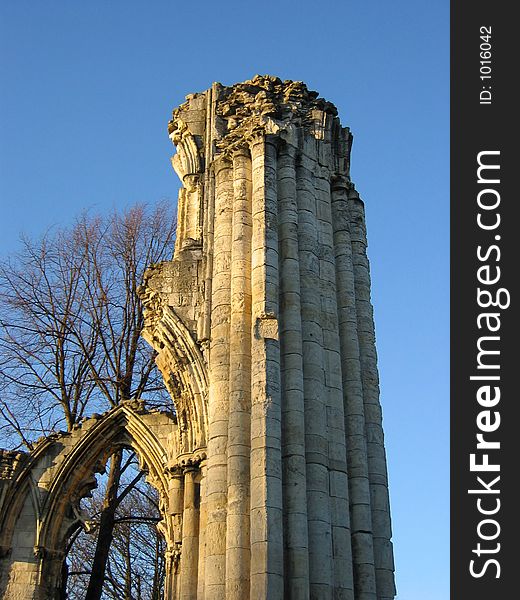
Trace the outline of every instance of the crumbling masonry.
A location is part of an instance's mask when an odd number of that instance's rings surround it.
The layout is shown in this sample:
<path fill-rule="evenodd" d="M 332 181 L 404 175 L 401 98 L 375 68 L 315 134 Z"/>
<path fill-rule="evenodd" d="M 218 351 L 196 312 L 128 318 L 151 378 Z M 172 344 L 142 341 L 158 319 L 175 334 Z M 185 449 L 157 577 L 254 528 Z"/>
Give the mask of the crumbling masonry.
<path fill-rule="evenodd" d="M 336 108 L 300 83 L 259 76 L 228 88 L 217 83 L 203 93 L 188 96 L 187 102 L 175 110 L 168 131 L 177 151 L 171 162 L 181 180 L 176 247 L 174 260 L 149 267 L 142 290 L 147 326 L 142 334 L 158 352 L 157 362 L 175 405 L 176 416 L 146 411 L 139 402 L 127 403 L 86 422 L 74 432 L 47 437 L 31 454 L 3 453 L 0 477 L 2 592 L 8 600 L 59 597 L 61 563 L 67 537 L 81 520 L 80 502 L 111 448 L 134 447 L 148 473 L 148 480 L 159 490 L 167 550 L 166 598 L 178 600 L 307 599 L 390 600 L 395 596 L 386 462 L 381 417 L 363 204 L 350 179 L 351 133 L 340 125 Z"/>

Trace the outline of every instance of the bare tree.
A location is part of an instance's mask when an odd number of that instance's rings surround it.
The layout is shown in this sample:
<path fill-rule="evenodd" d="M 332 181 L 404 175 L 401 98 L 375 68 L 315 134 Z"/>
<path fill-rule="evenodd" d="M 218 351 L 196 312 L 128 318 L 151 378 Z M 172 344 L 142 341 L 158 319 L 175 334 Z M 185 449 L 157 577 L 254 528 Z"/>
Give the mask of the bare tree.
<path fill-rule="evenodd" d="M 103 587 L 102 598 L 113 600 L 161 600 L 163 592 L 165 571 L 165 541 L 155 525 L 161 518 L 156 490 L 144 481 L 134 454 L 125 451 L 114 525 L 113 538 L 108 557 L 105 581 Z M 78 529 L 78 535 L 71 539 L 72 548 L 68 556 L 66 588 L 69 600 L 81 600 L 88 585 L 96 546 L 95 535 Z M 100 477 L 100 483 L 90 499 L 85 499 L 82 504 L 83 511 L 89 514 L 89 523 L 99 525 L 105 494 L 106 478 Z"/>
<path fill-rule="evenodd" d="M 139 396 L 151 403 L 164 403 L 164 389 L 154 365 L 154 353 L 140 336 L 143 325 L 141 305 L 137 293 L 145 268 L 156 262 L 171 257 L 175 230 L 175 217 L 164 203 L 151 210 L 141 204 L 106 218 L 83 215 L 70 230 L 52 231 L 36 242 L 24 237 L 18 254 L 0 263 L 0 430 L 10 445 L 30 447 L 35 438 L 62 427 L 68 430 L 83 417 L 87 408 L 92 412 L 109 408 L 126 399 Z"/>
<path fill-rule="evenodd" d="M 35 438 L 60 428 L 69 430 L 89 412 L 101 412 L 125 400 L 137 397 L 154 406 L 171 403 L 154 363 L 155 353 L 140 336 L 144 324 L 141 304 L 137 292 L 147 266 L 172 256 L 176 220 L 170 207 L 163 203 L 153 209 L 138 204 L 122 213 L 115 212 L 105 218 L 83 214 L 71 229 L 51 231 L 36 242 L 24 237 L 20 253 L 0 263 L 0 430 L 8 445 L 31 448 Z M 86 598 L 92 600 L 100 599 L 113 532 L 121 471 L 121 451 L 117 451 L 111 459 L 92 571 Z"/>

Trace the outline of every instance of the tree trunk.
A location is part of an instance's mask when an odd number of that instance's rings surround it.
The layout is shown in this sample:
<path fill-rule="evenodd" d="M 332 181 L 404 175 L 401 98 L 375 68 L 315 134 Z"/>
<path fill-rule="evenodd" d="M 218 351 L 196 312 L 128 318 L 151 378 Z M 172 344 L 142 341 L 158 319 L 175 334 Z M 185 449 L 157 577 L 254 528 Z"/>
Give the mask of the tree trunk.
<path fill-rule="evenodd" d="M 125 533 L 125 544 L 126 548 L 125 557 L 125 600 L 132 600 L 131 587 L 132 576 L 131 569 L 131 562 L 130 539 L 130 526 L 129 524 L 128 529 Z"/>
<path fill-rule="evenodd" d="M 67 596 L 68 569 L 67 561 L 64 559 L 62 564 L 61 577 L 61 586 L 59 590 L 59 600 L 66 600 Z"/>
<path fill-rule="evenodd" d="M 95 553 L 92 567 L 92 571 L 87 590 L 85 600 L 100 600 L 102 593 L 110 547 L 113 537 L 113 533 L 115 521 L 115 516 L 117 505 L 122 455 L 122 451 L 118 450 L 112 456 L 105 498 L 100 518 L 99 530 Z"/>
<path fill-rule="evenodd" d="M 160 573 L 159 575 L 160 563 L 160 557 L 159 538 L 158 533 L 159 532 L 155 531 L 155 560 L 154 569 L 153 584 L 152 589 L 151 600 L 159 600 L 159 585 L 160 587 L 159 581 Z"/>

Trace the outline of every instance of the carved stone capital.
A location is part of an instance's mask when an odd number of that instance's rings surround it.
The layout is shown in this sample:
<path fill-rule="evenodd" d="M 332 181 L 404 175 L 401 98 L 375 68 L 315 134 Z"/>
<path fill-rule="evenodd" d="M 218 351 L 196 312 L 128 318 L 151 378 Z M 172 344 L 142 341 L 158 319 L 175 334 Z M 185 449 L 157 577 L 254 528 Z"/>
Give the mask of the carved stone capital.
<path fill-rule="evenodd" d="M 184 470 L 199 469 L 201 462 L 207 458 L 207 454 L 206 449 L 198 449 L 193 452 L 189 454 L 181 455 L 178 459 L 178 463 Z"/>
<path fill-rule="evenodd" d="M 175 463 L 177 464 L 169 465 L 167 466 L 164 471 L 169 477 L 181 479 L 183 476 L 183 467 L 179 464 Z"/>

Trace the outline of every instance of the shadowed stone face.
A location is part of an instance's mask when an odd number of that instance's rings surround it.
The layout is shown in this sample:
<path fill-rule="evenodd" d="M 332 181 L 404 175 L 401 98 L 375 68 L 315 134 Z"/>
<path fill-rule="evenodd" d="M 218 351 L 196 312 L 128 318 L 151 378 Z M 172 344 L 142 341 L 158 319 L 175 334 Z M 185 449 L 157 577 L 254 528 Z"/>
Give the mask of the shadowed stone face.
<path fill-rule="evenodd" d="M 151 462 L 165 465 L 156 485 L 163 490 L 164 531 L 168 542 L 166 598 L 187 600 L 304 599 L 390 600 L 395 596 L 389 501 L 379 391 L 363 204 L 350 179 L 351 132 L 340 124 L 336 108 L 301 83 L 256 75 L 252 80 L 227 87 L 217 83 L 203 93 L 193 94 L 175 111 L 167 129 L 177 151 L 171 162 L 183 185 L 179 191 L 177 241 L 173 260 L 149 267 L 140 291 L 145 309 L 144 338 L 158 351 L 157 362 L 176 408 L 176 419 L 150 428 L 163 444 Z M 120 429 L 130 442 L 140 427 Z M 5 582 L 18 567 L 8 559 Z M 10 547 L 12 540 L 6 532 L 1 547 Z M 9 591 L 7 598 L 31 598 Z"/>

